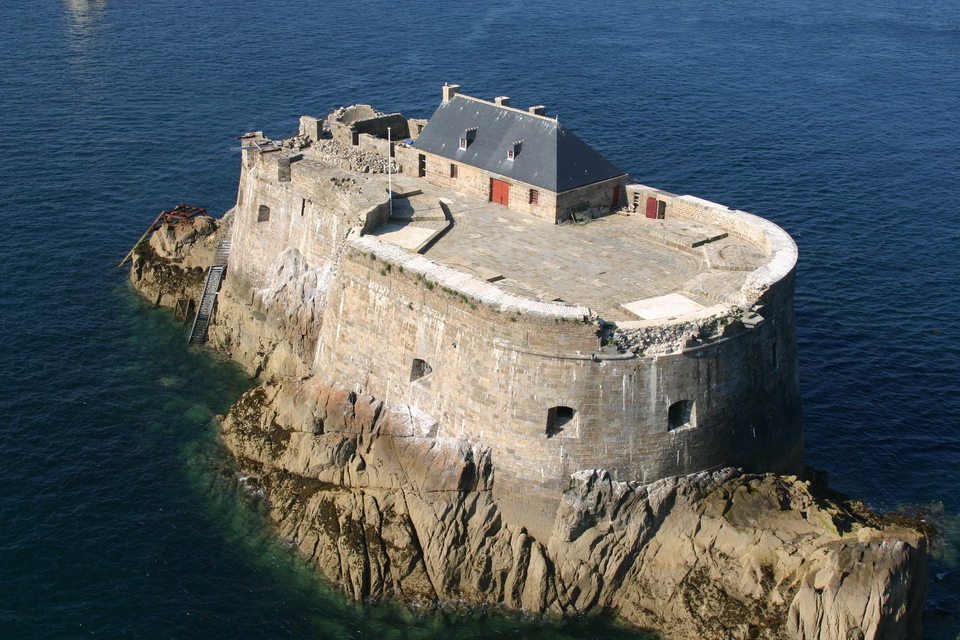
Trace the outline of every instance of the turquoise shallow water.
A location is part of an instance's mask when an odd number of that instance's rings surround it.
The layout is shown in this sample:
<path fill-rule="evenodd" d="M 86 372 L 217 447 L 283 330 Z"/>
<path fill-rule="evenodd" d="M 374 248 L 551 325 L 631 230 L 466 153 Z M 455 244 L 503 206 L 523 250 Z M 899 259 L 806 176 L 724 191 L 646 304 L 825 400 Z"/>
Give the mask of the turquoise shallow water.
<path fill-rule="evenodd" d="M 713 200 L 771 218 L 794 235 L 800 248 L 797 311 L 809 463 L 831 471 L 835 486 L 883 510 L 919 503 L 942 503 L 945 538 L 936 548 L 925 638 L 955 638 L 960 631 L 960 525 L 960 398 L 957 176 L 960 170 L 960 7 L 944 0 L 906 4 L 888 0 L 794 3 L 607 3 L 602 14 L 587 3 L 502 1 L 480 5 L 375 1 L 309 6 L 291 0 L 191 3 L 173 0 L 41 0 L 0 5 L 0 97 L 5 133 L 0 140 L 0 327 L 0 416 L 0 638 L 56 638 L 604 637 L 626 635 L 593 619 L 559 625 L 486 611 L 421 614 L 350 604 L 303 570 L 285 548 L 270 543 L 261 518 L 233 488 L 209 421 L 251 384 L 235 367 L 184 345 L 183 330 L 166 312 L 146 307 L 130 292 L 115 265 L 158 211 L 184 201 L 220 214 L 233 204 L 238 170 L 235 136 L 254 129 L 279 138 L 295 131 L 299 114 L 323 115 L 333 107 L 360 101 L 411 116 L 429 117 L 446 81 L 482 98 L 509 94 L 517 105 L 540 104 L 640 182 Z"/>

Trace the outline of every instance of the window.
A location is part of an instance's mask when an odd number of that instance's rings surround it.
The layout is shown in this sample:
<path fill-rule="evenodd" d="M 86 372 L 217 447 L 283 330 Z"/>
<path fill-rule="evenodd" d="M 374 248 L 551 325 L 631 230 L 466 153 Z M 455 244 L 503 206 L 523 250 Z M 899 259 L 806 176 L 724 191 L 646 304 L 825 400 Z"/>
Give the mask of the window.
<path fill-rule="evenodd" d="M 473 143 L 476 137 L 478 129 L 477 127 L 473 127 L 465 130 L 464 135 L 460 139 L 460 150 L 466 149 L 471 143 Z"/>
<path fill-rule="evenodd" d="M 514 160 L 516 156 L 520 154 L 522 143 L 522 141 L 517 141 L 512 144 L 512 148 L 508 149 L 507 156 L 508 160 Z"/>
<path fill-rule="evenodd" d="M 507 159 L 509 160 L 513 160 L 515 155 L 513 149 L 509 149 L 507 153 Z"/>
<path fill-rule="evenodd" d="M 573 422 L 576 414 L 575 410 L 569 407 L 563 406 L 559 406 L 548 409 L 546 429 L 546 437 L 551 438 L 557 436 L 563 433 L 565 427 L 571 428 L 574 426 Z M 576 435 L 574 431 L 566 435 Z"/>
<path fill-rule="evenodd" d="M 414 359 L 412 364 L 410 380 L 412 382 L 432 373 L 432 369 L 428 363 L 421 359 Z"/>
<path fill-rule="evenodd" d="M 674 430 L 686 427 L 691 427 L 696 426 L 696 415 L 695 402 L 688 400 L 682 400 L 673 404 L 669 407 L 668 418 L 668 430 Z"/>
<path fill-rule="evenodd" d="M 539 191 L 534 189 L 530 189 L 529 194 L 529 204 L 534 205 L 539 205 Z"/>
<path fill-rule="evenodd" d="M 454 178 L 458 178 L 458 165 L 454 164 L 450 164 L 450 177 L 456 179 Z"/>
<path fill-rule="evenodd" d="M 264 205 L 259 205 L 258 211 L 257 222 L 264 222 L 269 220 L 270 214 L 270 210 L 268 206 Z"/>

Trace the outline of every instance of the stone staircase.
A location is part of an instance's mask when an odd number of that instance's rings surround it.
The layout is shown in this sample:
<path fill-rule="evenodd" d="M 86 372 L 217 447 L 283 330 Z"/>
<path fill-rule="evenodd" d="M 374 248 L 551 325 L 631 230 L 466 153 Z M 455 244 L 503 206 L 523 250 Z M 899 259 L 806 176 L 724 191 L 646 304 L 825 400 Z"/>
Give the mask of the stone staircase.
<path fill-rule="evenodd" d="M 230 238 L 223 238 L 219 241 L 213 262 L 214 265 L 226 265 L 229 257 L 232 242 Z"/>
<path fill-rule="evenodd" d="M 206 341 L 207 331 L 215 309 L 217 297 L 226 271 L 232 241 L 228 238 L 222 238 L 219 243 L 214 257 L 213 264 L 209 269 L 196 315 L 190 333 L 189 344 L 203 345 Z"/>

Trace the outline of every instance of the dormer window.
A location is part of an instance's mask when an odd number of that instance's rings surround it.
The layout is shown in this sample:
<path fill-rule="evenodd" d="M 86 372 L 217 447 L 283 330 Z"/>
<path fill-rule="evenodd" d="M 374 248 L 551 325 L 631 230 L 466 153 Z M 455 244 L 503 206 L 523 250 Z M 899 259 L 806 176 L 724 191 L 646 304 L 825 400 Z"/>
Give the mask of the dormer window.
<path fill-rule="evenodd" d="M 512 145 L 508 150 L 507 155 L 507 160 L 514 160 L 516 156 L 520 154 L 522 143 L 524 141 L 515 141 Z"/>
<path fill-rule="evenodd" d="M 462 150 L 466 149 L 475 140 L 477 132 L 477 127 L 473 127 L 465 130 L 464 135 L 460 139 L 460 144 L 459 148 Z"/>

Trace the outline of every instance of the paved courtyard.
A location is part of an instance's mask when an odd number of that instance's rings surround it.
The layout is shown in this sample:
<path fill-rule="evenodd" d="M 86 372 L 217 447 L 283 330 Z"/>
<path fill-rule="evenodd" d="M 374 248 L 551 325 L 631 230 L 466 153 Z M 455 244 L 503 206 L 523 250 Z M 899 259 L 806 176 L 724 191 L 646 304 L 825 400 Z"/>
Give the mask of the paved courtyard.
<path fill-rule="evenodd" d="M 423 191 L 407 199 L 395 200 L 395 218 L 376 232 L 383 240 L 421 251 L 427 258 L 495 283 L 508 291 L 542 300 L 558 300 L 590 306 L 606 320 L 617 321 L 670 316 L 733 299 L 749 273 L 766 259 L 757 248 L 737 239 L 725 238 L 710 243 L 711 259 L 703 247 L 681 250 L 668 246 L 667 242 L 693 242 L 699 237 L 714 237 L 723 231 L 681 219 L 653 221 L 639 214 L 606 216 L 583 224 L 556 225 L 499 205 L 441 190 L 423 182 L 406 178 L 394 190 Z M 709 260 L 717 260 L 722 255 L 723 269 L 711 268 Z M 431 241 L 423 243 L 428 234 L 437 234 Z M 445 207 L 436 206 L 442 198 Z"/>

